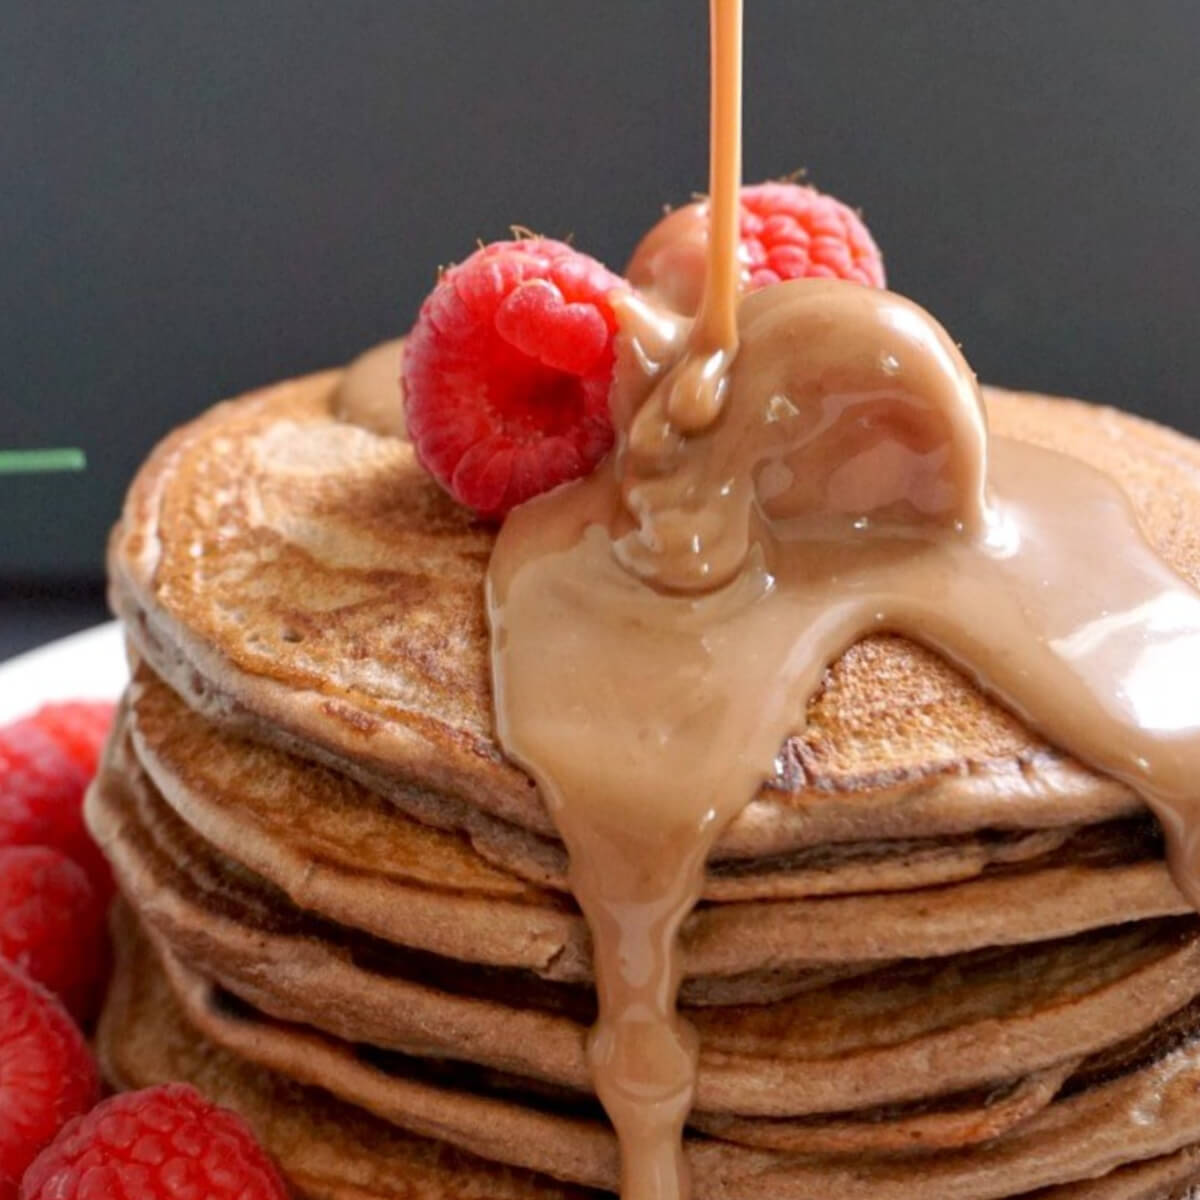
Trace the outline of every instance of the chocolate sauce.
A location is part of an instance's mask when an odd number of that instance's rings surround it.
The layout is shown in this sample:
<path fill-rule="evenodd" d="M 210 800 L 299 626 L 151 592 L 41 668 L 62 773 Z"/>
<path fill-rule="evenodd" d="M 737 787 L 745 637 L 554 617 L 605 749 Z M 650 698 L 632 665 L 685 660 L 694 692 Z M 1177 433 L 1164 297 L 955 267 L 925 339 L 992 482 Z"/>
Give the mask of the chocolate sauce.
<path fill-rule="evenodd" d="M 689 1192 L 681 1135 L 695 1089 L 695 1034 L 676 1013 L 679 925 L 698 899 L 705 860 L 717 835 L 771 774 L 780 745 L 797 732 L 827 666 L 855 641 L 882 629 L 903 634 L 942 653 L 1053 743 L 1135 788 L 1162 821 L 1178 885 L 1200 907 L 1200 597 L 1148 547 L 1123 492 L 1105 476 L 1073 459 L 1007 439 L 988 439 L 976 380 L 950 338 L 927 313 L 894 294 L 837 281 L 797 280 L 739 299 L 738 201 L 741 0 L 713 0 L 712 224 L 707 271 L 697 310 L 691 281 L 695 225 L 682 226 L 679 253 L 661 239 L 642 264 L 656 286 L 618 301 L 622 329 L 613 404 L 619 448 L 592 477 L 526 504 L 506 520 L 493 555 L 487 584 L 498 731 L 506 751 L 535 777 L 571 855 L 571 886 L 592 930 L 601 1015 L 588 1043 L 595 1087 L 621 1139 L 624 1200 L 679 1200 Z M 661 305 L 686 296 L 695 320 Z"/>

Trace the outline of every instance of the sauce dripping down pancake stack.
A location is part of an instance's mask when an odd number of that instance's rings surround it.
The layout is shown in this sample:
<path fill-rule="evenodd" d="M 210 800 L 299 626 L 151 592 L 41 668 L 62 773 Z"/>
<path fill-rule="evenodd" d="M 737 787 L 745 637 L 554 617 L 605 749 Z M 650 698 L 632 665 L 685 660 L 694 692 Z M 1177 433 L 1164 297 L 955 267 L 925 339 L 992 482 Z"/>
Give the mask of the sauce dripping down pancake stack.
<path fill-rule="evenodd" d="M 703 895 L 703 866 L 718 835 L 766 777 L 833 659 L 868 633 L 887 629 L 933 646 L 1055 742 L 1137 790 L 1162 821 L 1177 885 L 1200 905 L 1200 597 L 1147 546 L 1124 496 L 1108 479 L 1055 454 L 988 436 L 975 378 L 948 336 L 920 310 L 894 296 L 842 282 L 793 280 L 738 301 L 742 0 L 713 0 L 712 170 L 707 274 L 699 310 L 687 328 L 664 338 L 661 315 L 625 305 L 625 360 L 611 400 L 622 440 L 607 470 L 523 506 L 503 527 L 488 576 L 499 733 L 504 747 L 536 777 L 570 853 L 572 887 L 594 935 L 600 1015 L 589 1045 L 595 1087 L 622 1140 L 624 1200 L 676 1200 L 689 1194 L 681 1137 L 696 1087 L 694 1031 L 677 1017 L 680 925 Z"/>

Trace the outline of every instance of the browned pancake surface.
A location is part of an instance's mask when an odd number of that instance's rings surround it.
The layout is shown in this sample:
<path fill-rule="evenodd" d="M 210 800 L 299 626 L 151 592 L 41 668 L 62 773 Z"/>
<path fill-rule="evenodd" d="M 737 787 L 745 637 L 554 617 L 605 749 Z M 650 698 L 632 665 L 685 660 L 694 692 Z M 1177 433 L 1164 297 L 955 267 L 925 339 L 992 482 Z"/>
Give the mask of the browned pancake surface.
<path fill-rule="evenodd" d="M 708 997 L 712 1003 L 728 1003 L 748 976 L 752 994 L 764 996 L 762 974 L 784 972 L 786 986 L 798 971 L 833 970 L 903 958 L 937 957 L 985 947 L 1044 941 L 1125 922 L 1190 912 L 1160 858 L 1067 856 L 1040 868 L 1016 869 L 946 887 L 801 900 L 702 905 L 683 925 L 684 973 L 690 978 L 721 978 L 724 990 Z M 584 920 L 555 893 L 514 913 L 496 902 L 445 895 L 435 889 L 400 891 L 362 876 L 349 890 L 330 880 L 330 916 L 401 944 L 491 964 L 529 968 L 550 979 L 584 983 L 592 978 L 590 942 Z M 113 778 L 146 787 L 139 765 L 116 738 Z M 99 807 L 90 814 L 101 844 L 113 843 L 121 826 L 106 827 Z M 313 887 L 305 894 L 310 905 L 319 897 Z"/>
<path fill-rule="evenodd" d="M 140 759 L 173 806 L 209 840 L 288 891 L 300 905 L 322 909 L 334 875 L 346 885 L 368 877 L 401 893 L 420 887 L 491 899 L 504 906 L 554 903 L 541 889 L 567 893 L 566 856 L 561 845 L 510 825 L 502 836 L 493 820 L 465 835 L 404 817 L 424 804 L 418 796 L 399 807 L 333 770 L 236 735 L 195 713 L 144 664 L 138 665 L 129 695 L 129 725 Z M 1047 858 L 1080 831 L 1063 825 L 1055 829 L 980 833 L 925 840 L 850 842 L 814 847 L 770 860 L 727 860 L 706 872 L 705 900 L 734 901 L 893 891 L 958 882 L 1004 866 Z M 1118 826 L 1111 831 L 1116 840 L 1137 845 L 1136 833 Z"/>
<path fill-rule="evenodd" d="M 347 774 L 397 807 L 448 832 L 407 821 L 334 772 L 253 747 L 227 756 L 225 734 L 187 743 L 173 763 L 145 737 L 141 752 L 180 813 L 306 908 L 403 942 L 419 926 L 436 952 L 586 982 L 587 936 L 562 890 L 562 855 L 535 789 L 497 750 L 492 727 L 481 589 L 492 538 L 428 483 L 405 444 L 336 421 L 330 409 L 335 373 L 279 386 L 214 410 L 161 445 L 136 481 L 110 548 L 114 602 L 140 652 L 183 698 L 216 722 Z M 743 812 L 720 844 L 709 899 L 776 902 L 706 904 L 684 935 L 690 972 L 727 981 L 932 956 L 1051 938 L 1184 911 L 1159 861 L 1069 861 L 1041 871 L 1011 865 L 1072 845 L 1078 827 L 1140 815 L 1137 798 L 1041 743 L 937 657 L 899 638 L 869 638 L 834 664 L 808 710 L 806 730 L 782 749 L 778 775 Z M 824 1196 L 987 1200 L 1043 1187 L 1045 1200 L 1156 1200 L 1181 1190 L 1196 1168 L 1189 1148 L 1200 1136 L 1200 1055 L 1188 1039 L 1144 1065 L 1050 1101 L 1075 1060 L 1007 1080 L 1003 1092 L 900 1114 L 873 1131 L 854 1118 L 761 1121 L 732 1112 L 699 1117 L 710 1136 L 689 1145 L 702 1200 Z M 238 1056 L 225 1061 L 309 1195 L 391 1197 L 397 1180 L 366 1157 L 368 1177 L 346 1182 L 338 1153 L 354 1141 L 300 1151 L 275 1129 L 274 1076 L 239 1062 L 246 1057 L 427 1134 L 500 1159 L 604 1188 L 615 1184 L 615 1147 L 597 1121 L 544 1115 L 411 1087 L 326 1034 L 267 1019 L 238 1020 L 214 1006 L 212 986 L 173 954 L 184 943 L 246 999 L 291 1022 L 318 1020 L 321 979 L 350 993 L 370 975 L 294 915 L 259 942 L 279 976 L 269 982 L 237 941 L 257 911 L 276 921 L 283 900 L 241 866 L 206 850 L 175 865 L 210 872 L 218 913 L 156 872 L 142 826 L 94 802 L 128 889 L 154 927 L 194 1023 Z M 856 1009 L 854 981 L 823 1015 L 819 988 L 723 1023 L 721 1012 L 699 1013 L 709 1079 L 753 1067 L 755 1086 L 779 1086 L 817 1051 L 862 1056 L 995 1020 L 984 989 L 903 966 L 891 981 L 887 1006 Z M 991 392 L 992 428 L 1083 457 L 1122 482 L 1155 546 L 1194 584 L 1200 575 L 1200 447 L 1137 419 L 1079 404 Z M 1012 966 L 1005 1019 L 1012 1027 L 1061 1001 L 1065 1011 L 1139 980 L 1125 1000 L 1141 1013 L 1194 986 L 1183 942 L 1158 954 L 1131 937 L 1112 957 L 1079 955 L 1031 982 Z M 115 1077 L 135 1079 L 134 1059 L 195 1038 L 165 1017 L 171 1005 L 151 957 L 126 934 L 123 966 L 101 1039 Z M 272 762 L 322 784 L 288 839 L 277 790 L 272 824 L 236 811 L 238 793 L 260 796 Z M 578 1075 L 578 1019 L 551 1013 L 550 1030 Z M 493 1195 L 560 1194 L 533 1176 L 500 1172 Z M 461 1195 L 429 1166 L 426 1150 L 409 1154 L 428 1195 Z M 837 872 L 870 893 L 895 886 L 898 894 L 840 894 L 828 884 Z M 963 1041 L 937 1065 L 948 1079 L 970 1055 Z M 905 1146 L 937 1151 L 915 1168 L 889 1155 Z M 117 1048 L 140 1004 L 148 1034 Z M 867 1147 L 873 1152 L 850 1168 L 836 1155 Z M 495 960 L 477 957 L 479 945 L 503 946 Z M 199 1069 L 180 1049 L 177 1075 Z M 507 938 L 489 938 L 506 910 Z M 930 1019 L 929 996 L 951 999 Z M 296 1000 L 312 984 L 313 1008 Z"/>
<path fill-rule="evenodd" d="M 113 599 L 140 648 L 177 689 L 214 715 L 338 764 L 378 788 L 419 787 L 440 795 L 447 823 L 474 807 L 543 835 L 554 832 L 534 787 L 498 752 L 493 735 L 482 588 L 492 537 L 426 479 L 407 444 L 338 422 L 330 410 L 336 374 L 298 380 L 220 407 L 169 437 L 138 475 L 111 545 Z M 1122 786 L 1102 780 L 1043 745 L 935 656 L 898 638 L 873 638 L 854 648 L 834 666 L 808 714 L 807 731 L 784 747 L 779 776 L 728 830 L 716 856 L 771 854 L 829 841 L 969 832 L 984 827 L 1038 827 L 1098 820 L 1136 811 L 1138 803 Z M 1154 545 L 1193 583 L 1200 577 L 1200 448 L 1186 438 L 1129 417 L 1071 402 L 989 391 L 993 429 L 1074 454 L 1114 475 L 1126 488 Z"/>
<path fill-rule="evenodd" d="M 837 1194 L 851 1200 L 908 1200 L 917 1192 L 934 1200 L 988 1200 L 1107 1173 L 1127 1164 L 1161 1158 L 1190 1146 L 1200 1135 L 1200 1054 L 1192 1033 L 1181 1042 L 1169 1041 L 1144 1062 L 1131 1063 L 1125 1072 L 1061 1100 L 1006 1135 L 984 1145 L 920 1155 L 858 1155 L 848 1159 L 755 1150 L 712 1139 L 689 1139 L 688 1150 L 698 1195 L 713 1200 L 752 1200 L 765 1187 L 782 1200 L 810 1200 L 813 1196 Z M 618 1177 L 615 1139 L 599 1122 L 563 1111 L 554 1102 L 523 1102 L 500 1093 L 467 1091 L 406 1073 L 309 1030 L 267 1022 L 249 1011 L 228 1010 L 204 983 L 167 956 L 175 990 L 191 1025 L 231 1053 L 307 1085 L 316 1084 L 394 1124 L 506 1161 L 612 1190 Z M 123 961 L 118 970 L 118 991 L 133 976 L 156 1010 L 172 1004 L 164 978 L 145 942 L 117 923 Z"/>
<path fill-rule="evenodd" d="M 789 1000 L 689 1011 L 702 1039 L 697 1103 L 702 1110 L 771 1116 L 852 1109 L 993 1084 L 1058 1066 L 1151 1026 L 1200 993 L 1200 948 L 1194 919 L 1127 925 L 1057 942 L 906 964 L 843 983 L 813 983 Z M 438 958 L 408 954 L 297 909 L 279 892 L 203 841 L 156 794 L 117 740 L 88 803 L 88 818 L 111 857 L 124 893 L 147 924 L 181 960 L 266 1012 L 287 1020 L 315 1025 L 347 1040 L 437 1057 L 459 1058 L 583 1091 L 590 1088 L 584 1052 L 585 1029 L 595 1015 L 591 992 L 542 982 L 527 972 L 484 970 Z M 482 926 L 491 907 L 486 902 L 476 915 Z"/>
<path fill-rule="evenodd" d="M 200 1040 L 185 1022 L 144 952 L 131 941 L 127 916 L 118 935 L 118 967 L 96 1041 L 104 1073 L 113 1085 L 131 1090 L 174 1081 L 188 1081 L 217 1103 L 241 1113 L 286 1172 L 290 1181 L 307 1200 L 587 1200 L 595 1194 L 470 1156 L 447 1145 L 414 1137 L 316 1088 L 305 1088 Z"/>
<path fill-rule="evenodd" d="M 204 1041 L 188 1026 L 155 971 L 140 968 L 139 952 L 127 937 L 119 938 L 119 967 L 98 1039 L 106 1076 L 121 1087 L 138 1088 L 173 1080 L 188 1080 L 217 1102 L 241 1112 L 280 1161 L 292 1182 L 306 1200 L 581 1200 L 598 1195 L 471 1157 L 446 1145 L 415 1138 L 354 1106 L 340 1102 L 319 1089 L 305 1088 Z M 1101 1178 L 1039 1190 L 1027 1200 L 1181 1200 L 1183 1189 L 1197 1175 L 1198 1153 L 1190 1148 L 1117 1169 Z M 922 1187 L 919 1194 L 934 1200 L 938 1193 Z"/>

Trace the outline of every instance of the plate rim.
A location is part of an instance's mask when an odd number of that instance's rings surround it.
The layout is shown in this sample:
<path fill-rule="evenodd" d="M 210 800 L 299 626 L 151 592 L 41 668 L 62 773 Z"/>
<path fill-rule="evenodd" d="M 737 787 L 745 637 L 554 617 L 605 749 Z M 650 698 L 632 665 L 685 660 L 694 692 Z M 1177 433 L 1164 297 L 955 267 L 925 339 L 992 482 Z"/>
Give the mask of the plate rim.
<path fill-rule="evenodd" d="M 78 699 L 117 699 L 128 677 L 120 626 L 117 621 L 107 621 L 75 632 L 24 651 L 0 663 L 0 722 L 16 719 L 48 702 Z"/>

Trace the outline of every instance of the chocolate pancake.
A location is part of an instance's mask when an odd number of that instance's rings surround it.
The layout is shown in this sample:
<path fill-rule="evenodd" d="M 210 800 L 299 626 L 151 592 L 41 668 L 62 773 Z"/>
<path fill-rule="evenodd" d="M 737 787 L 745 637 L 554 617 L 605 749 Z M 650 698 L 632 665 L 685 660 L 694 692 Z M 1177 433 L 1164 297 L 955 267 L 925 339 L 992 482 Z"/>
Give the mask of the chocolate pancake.
<path fill-rule="evenodd" d="M 189 1081 L 216 1102 L 239 1112 L 280 1163 L 301 1200 L 594 1200 L 598 1195 L 467 1155 L 441 1143 L 419 1139 L 316 1088 L 305 1088 L 237 1058 L 198 1038 L 186 1024 L 141 946 L 135 945 L 122 926 L 117 942 L 119 964 L 96 1042 L 105 1077 L 117 1088 L 135 1089 L 173 1081 Z"/>
<path fill-rule="evenodd" d="M 1197 1172 L 1200 1167 L 1200 1152 L 1188 1149 L 1169 1156 L 1119 1169 L 1103 1177 L 1074 1184 L 1040 1190 L 1032 1195 L 1028 1200 L 1194 1200 Z"/>
<path fill-rule="evenodd" d="M 707 901 L 722 902 L 763 899 L 784 899 L 899 890 L 958 882 L 981 874 L 991 868 L 1039 859 L 1053 852 L 1084 827 L 1064 826 L 1045 830 L 987 830 L 938 837 L 829 843 L 760 858 L 727 858 L 708 862 L 703 895 Z M 471 843 L 483 858 L 529 881 L 559 891 L 568 891 L 566 850 L 560 843 L 503 822 L 481 821 Z"/>
<path fill-rule="evenodd" d="M 299 1195 L 314 1200 L 442 1200 L 581 1200 L 598 1195 L 477 1159 L 439 1143 L 417 1139 L 358 1108 L 335 1100 L 321 1089 L 305 1088 L 237 1057 L 202 1039 L 186 1022 L 142 946 L 123 933 L 118 938 L 119 966 L 97 1042 L 109 1082 L 128 1088 L 144 1087 L 171 1080 L 185 1080 L 245 1117 L 283 1165 Z M 1118 1169 L 1100 1178 L 1037 1191 L 1035 1200 L 1182 1200 L 1186 1188 L 1200 1171 L 1200 1155 L 1186 1150 Z"/>
<path fill-rule="evenodd" d="M 828 1155 L 786 1154 L 746 1148 L 716 1139 L 692 1136 L 687 1147 L 698 1193 L 723 1200 L 759 1194 L 765 1185 L 784 1199 L 829 1195 L 886 1200 L 914 1195 L 985 1200 L 1094 1177 L 1134 1162 L 1165 1158 L 1200 1137 L 1200 1055 L 1193 1030 L 1197 1013 L 1182 1028 L 1177 1024 L 1149 1043 L 1139 1040 L 1129 1057 L 1110 1059 L 1103 1075 L 1087 1075 L 1052 1105 L 1007 1134 L 982 1145 L 929 1153 Z M 608 1189 L 616 1188 L 616 1143 L 605 1125 L 551 1096 L 510 1091 L 502 1081 L 474 1080 L 469 1091 L 460 1081 L 413 1071 L 411 1062 L 357 1048 L 301 1027 L 278 1024 L 227 1000 L 167 954 L 171 988 L 188 1024 L 230 1053 L 310 1086 L 315 1084 L 395 1124 L 507 1162 Z M 154 1007 L 166 1005 L 165 984 L 157 961 L 131 928 L 118 922 L 118 941 L 126 946 L 119 975 L 136 975 L 138 989 L 150 990 Z"/>
<path fill-rule="evenodd" d="M 591 980 L 590 942 L 582 919 L 564 897 L 500 874 L 473 854 L 467 841 L 391 815 L 354 807 L 352 819 L 369 821 L 342 837 L 335 832 L 358 797 L 334 774 L 319 775 L 280 755 L 264 760 L 243 741 L 238 752 L 172 756 L 164 740 L 139 741 L 166 797 L 217 846 L 288 892 L 299 905 L 396 943 L 472 961 L 533 970 L 546 978 L 574 982 Z M 991 946 L 1052 939 L 1113 924 L 1192 911 L 1175 888 L 1160 857 L 1137 838 L 1101 838 L 1099 850 L 1083 837 L 1063 844 L 1060 854 L 947 887 L 795 900 L 702 905 L 686 922 L 683 933 L 686 975 L 731 977 L 951 954 Z M 326 784 L 318 802 L 305 801 L 306 779 Z M 473 896 L 462 884 L 483 881 Z M 396 876 L 406 868 L 409 882 L 402 888 Z M 264 814 L 263 822 L 247 822 L 249 813 Z"/>
<path fill-rule="evenodd" d="M 136 668 L 130 694 L 131 729 L 142 762 L 175 808 L 214 842 L 256 864 L 256 868 L 292 893 L 322 887 L 325 872 L 342 867 L 342 877 L 375 875 L 401 889 L 414 885 L 478 895 L 527 909 L 534 893 L 507 877 L 511 872 L 554 891 L 568 893 L 565 852 L 559 843 L 495 821 L 474 822 L 467 832 L 473 854 L 460 844 L 464 835 L 448 831 L 442 834 L 397 815 L 396 807 L 342 774 L 237 736 L 199 717 L 144 664 Z M 885 891 L 950 883 L 977 876 L 990 868 L 1046 857 L 1078 831 L 1066 826 L 1047 830 L 990 831 L 926 840 L 852 842 L 813 847 L 768 860 L 727 860 L 710 867 L 704 896 L 713 901 L 772 899 Z M 505 868 L 505 874 L 488 871 L 479 857 Z M 1121 828 L 1114 841 L 1126 844 L 1129 831 Z M 420 811 L 421 800 L 411 799 L 405 809 Z"/>
<path fill-rule="evenodd" d="M 839 984 L 815 985 L 789 1001 L 693 1010 L 688 1014 L 702 1036 L 697 1104 L 702 1111 L 771 1117 L 837 1111 L 918 1099 L 972 1088 L 1006 1092 L 1007 1106 L 987 1114 L 993 1128 L 999 1111 L 1026 1115 L 1057 1068 L 1151 1027 L 1200 993 L 1200 927 L 1193 918 L 1124 925 L 1057 942 L 909 963 Z M 496 972 L 405 952 L 301 911 L 279 891 L 206 843 L 160 799 L 117 740 L 89 803 L 89 819 L 109 852 L 125 895 L 152 931 L 180 960 L 255 1007 L 286 1021 L 317 1026 L 343 1039 L 429 1057 L 460 1059 L 580 1091 L 591 1089 L 583 1046 L 594 1003 L 591 993 L 539 981 L 525 972 Z M 915 1124 L 916 1136 L 933 1137 L 932 1126 L 967 1131 L 976 1115 L 959 1112 Z M 742 1137 L 815 1137 L 811 1130 L 786 1131 L 774 1126 Z M 1040 1072 L 1043 1089 L 1017 1086 Z"/>
<path fill-rule="evenodd" d="M 493 734 L 481 585 L 493 538 L 427 480 L 407 443 L 338 421 L 331 408 L 339 376 L 326 374 L 278 386 L 217 408 L 166 439 L 139 474 L 111 544 L 112 599 L 142 654 L 194 707 L 257 738 L 333 764 L 402 807 L 417 795 L 443 825 L 468 827 L 475 812 L 553 839 L 549 817 L 528 778 L 500 755 Z M 985 829 L 1041 829 L 1114 819 L 1141 811 L 1136 796 L 1046 746 L 934 656 L 898 638 L 871 638 L 835 663 L 808 713 L 805 731 L 781 748 L 777 774 L 725 832 L 713 857 L 767 857 L 834 842 L 958 835 Z M 1189 439 L 1130 417 L 1076 403 L 992 391 L 987 398 L 995 431 L 1065 451 L 1107 471 L 1125 486 L 1152 543 L 1189 581 L 1200 582 L 1200 447 Z"/>
<path fill-rule="evenodd" d="M 767 1121 L 736 1116 L 694 1112 L 688 1124 L 693 1129 L 728 1142 L 794 1154 L 840 1156 L 954 1149 L 989 1142 L 1020 1126 L 1051 1103 L 1078 1064 L 1074 1060 L 1008 1084 L 914 1104 L 827 1117 Z"/>
<path fill-rule="evenodd" d="M 198 1055 L 229 1065 L 228 1095 L 252 1108 L 301 1190 L 313 1196 L 392 1196 L 398 1181 L 361 1143 L 378 1133 L 434 1195 L 444 1186 L 422 1137 L 436 1138 L 472 1186 L 508 1195 L 562 1195 L 545 1175 L 608 1191 L 617 1185 L 616 1143 L 590 1092 L 582 1043 L 594 1006 L 588 933 L 565 886 L 565 855 L 534 785 L 500 753 L 494 738 L 482 596 L 493 536 L 437 491 L 384 411 L 362 426 L 338 418 L 339 374 L 328 372 L 221 405 L 164 441 L 137 477 L 110 547 L 111 596 L 141 662 L 128 716 L 89 799 L 89 817 L 146 932 L 118 920 L 121 965 L 99 1041 L 114 1078 L 135 1081 L 137 1055 L 186 1077 Z M 709 866 L 705 898 L 684 928 L 685 1000 L 702 1043 L 698 1100 L 686 1145 L 698 1194 L 708 1200 L 912 1197 L 1163 1198 L 1186 1193 L 1200 1165 L 1200 955 L 1196 920 L 1168 877 L 1151 821 L 1136 796 L 1042 743 L 936 656 L 897 637 L 872 637 L 839 659 L 778 756 L 776 774 L 723 835 Z M 1153 544 L 1193 584 L 1200 574 L 1200 445 L 1142 421 L 1075 403 L 995 392 L 987 395 L 993 429 L 1084 458 L 1123 483 Z M 322 1089 L 314 1105 L 338 1130 L 314 1147 L 292 1145 L 307 1118 L 280 1119 L 275 1099 L 291 1088 Z M 392 349 L 358 367 L 375 372 Z"/>

